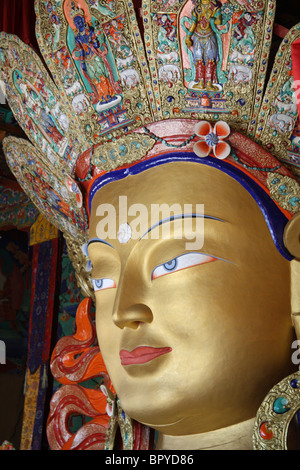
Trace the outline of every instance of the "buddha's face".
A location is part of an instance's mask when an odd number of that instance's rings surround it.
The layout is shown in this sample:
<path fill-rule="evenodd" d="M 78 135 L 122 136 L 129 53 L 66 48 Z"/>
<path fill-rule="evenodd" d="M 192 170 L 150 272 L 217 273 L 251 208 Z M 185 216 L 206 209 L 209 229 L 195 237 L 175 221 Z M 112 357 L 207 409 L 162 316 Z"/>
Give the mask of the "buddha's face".
<path fill-rule="evenodd" d="M 240 184 L 219 170 L 197 163 L 177 162 L 154 167 L 139 174 L 108 184 L 96 193 L 92 201 L 90 231 L 89 255 L 93 266 L 92 275 L 96 289 L 96 319 L 98 340 L 107 369 L 123 408 L 132 418 L 168 434 L 179 435 L 204 432 L 227 426 L 254 417 L 261 402 L 272 386 L 290 372 L 292 332 L 290 316 L 290 280 L 289 263 L 276 249 L 263 216 L 256 202 Z M 201 229 L 200 217 L 191 219 L 182 231 L 183 218 L 163 223 L 169 225 L 170 237 L 161 237 L 157 226 L 145 235 L 151 225 L 151 206 L 162 203 L 169 205 L 178 204 L 175 215 L 188 204 L 192 205 L 194 213 L 204 204 L 204 244 L 187 249 L 191 233 Z M 113 204 L 119 229 L 119 196 L 126 196 L 128 210 L 134 204 L 141 204 L 148 209 L 149 218 L 142 221 L 143 227 L 137 226 L 134 211 L 124 219 L 124 213 L 120 219 L 132 228 L 124 237 L 107 236 L 108 227 L 100 221 L 107 218 L 107 213 L 100 217 L 102 204 Z"/>

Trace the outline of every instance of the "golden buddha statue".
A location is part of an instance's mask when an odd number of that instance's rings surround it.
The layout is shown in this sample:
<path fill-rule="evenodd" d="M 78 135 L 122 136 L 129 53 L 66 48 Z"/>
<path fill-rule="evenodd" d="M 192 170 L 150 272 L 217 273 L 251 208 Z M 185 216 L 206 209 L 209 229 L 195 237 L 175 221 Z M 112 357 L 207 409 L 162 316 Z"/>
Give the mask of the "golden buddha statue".
<path fill-rule="evenodd" d="M 158 165 L 108 184 L 95 192 L 91 205 L 89 255 L 92 262 L 97 314 L 96 318 L 98 337 L 104 361 L 122 407 L 130 417 L 159 431 L 158 445 L 173 449 L 183 445 L 190 449 L 202 444 L 220 448 L 228 446 L 226 436 L 231 448 L 252 449 L 253 422 L 260 403 L 272 386 L 296 369 L 291 360 L 291 346 L 293 339 L 290 298 L 291 264 L 277 249 L 258 204 L 240 183 L 221 170 L 196 162 L 178 160 L 166 163 L 161 158 Z M 142 218 L 145 223 L 135 234 L 133 228 L 123 244 L 112 233 L 108 237 L 101 220 L 107 220 L 107 214 L 98 215 L 108 200 L 116 210 L 116 221 L 125 215 L 119 213 L 119 195 L 126 196 L 129 208 L 140 204 L 147 208 L 148 219 Z M 196 232 L 197 217 L 204 218 L 204 244 L 193 252 L 184 247 Z M 172 215 L 155 224 L 151 220 L 151 210 L 159 204 L 174 208 Z M 182 230 L 183 217 L 181 207 L 194 206 L 194 217 L 189 227 Z M 170 237 L 161 237 L 162 222 L 169 225 Z M 135 227 L 135 211 L 127 217 L 128 227 Z M 204 214 L 195 214 L 196 202 L 204 204 Z M 220 436 L 213 434 L 220 429 L 225 428 Z M 234 443 L 235 425 L 238 432 Z"/>

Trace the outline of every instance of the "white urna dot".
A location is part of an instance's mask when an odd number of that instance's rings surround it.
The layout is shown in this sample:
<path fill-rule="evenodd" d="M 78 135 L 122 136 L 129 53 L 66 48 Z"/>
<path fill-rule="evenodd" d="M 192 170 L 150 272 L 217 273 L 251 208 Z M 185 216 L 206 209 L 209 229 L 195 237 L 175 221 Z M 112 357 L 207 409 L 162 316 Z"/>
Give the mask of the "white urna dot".
<path fill-rule="evenodd" d="M 120 225 L 117 235 L 118 240 L 121 244 L 126 243 L 131 239 L 132 233 L 131 227 L 126 223 Z"/>

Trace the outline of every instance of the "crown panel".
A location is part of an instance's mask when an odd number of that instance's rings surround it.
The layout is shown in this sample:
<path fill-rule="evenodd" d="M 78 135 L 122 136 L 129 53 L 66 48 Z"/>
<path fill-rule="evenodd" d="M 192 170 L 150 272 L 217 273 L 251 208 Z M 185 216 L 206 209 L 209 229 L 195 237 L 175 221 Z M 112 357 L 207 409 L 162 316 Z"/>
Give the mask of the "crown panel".
<path fill-rule="evenodd" d="M 105 142 L 155 120 L 156 104 L 153 98 L 152 85 L 142 39 L 136 19 L 133 3 L 124 1 L 66 0 L 54 3 L 46 0 L 36 0 L 37 23 L 36 28 L 39 45 L 47 64 L 59 85 L 66 93 L 85 137 L 90 145 Z"/>
<path fill-rule="evenodd" d="M 24 191 L 36 206 L 41 213 L 56 227 L 62 232 L 78 239 L 82 240 L 86 231 L 88 226 L 84 208 L 82 194 L 76 182 L 64 171 L 54 171 L 50 172 L 38 150 L 31 145 L 28 141 L 11 137 L 5 139 L 3 144 L 7 162 L 12 172 Z"/>
<path fill-rule="evenodd" d="M 34 51 L 15 36 L 1 33 L 0 38 L 0 77 L 4 84 L 5 92 L 8 103 L 13 112 L 15 117 L 32 143 L 45 155 L 45 161 L 49 168 L 60 167 L 68 170 L 71 174 L 77 159 L 85 145 L 76 122 L 65 98 L 58 90 L 45 69 L 40 59 Z"/>
<path fill-rule="evenodd" d="M 300 129 L 298 108 L 299 92 L 296 94 L 293 72 L 293 63 L 291 49 L 293 44 L 300 40 L 300 23 L 290 30 L 282 42 L 277 53 L 270 77 L 261 106 L 255 134 L 255 140 L 273 154 L 281 161 L 288 166 L 296 176 L 300 177 Z M 296 89 L 299 90 L 299 84 Z"/>
<path fill-rule="evenodd" d="M 237 129 L 251 135 L 254 127 L 265 81 L 275 13 L 275 1 L 253 1 L 241 0 L 235 1 L 185 0 L 144 0 L 143 5 L 143 17 L 145 32 L 145 43 L 160 119 L 177 118 L 190 118 L 215 120 L 224 119 Z"/>

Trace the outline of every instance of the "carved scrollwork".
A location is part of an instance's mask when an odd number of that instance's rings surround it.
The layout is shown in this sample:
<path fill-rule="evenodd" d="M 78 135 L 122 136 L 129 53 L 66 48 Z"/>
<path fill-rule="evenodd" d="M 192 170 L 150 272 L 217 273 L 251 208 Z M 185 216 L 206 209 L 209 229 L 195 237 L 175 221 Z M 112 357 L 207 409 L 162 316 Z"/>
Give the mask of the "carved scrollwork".
<path fill-rule="evenodd" d="M 289 426 L 295 414 L 300 408 L 300 373 L 298 372 L 289 376 L 274 387 L 272 389 L 266 397 L 259 409 L 256 418 L 253 439 L 254 450 L 288 450 L 287 441 Z"/>

